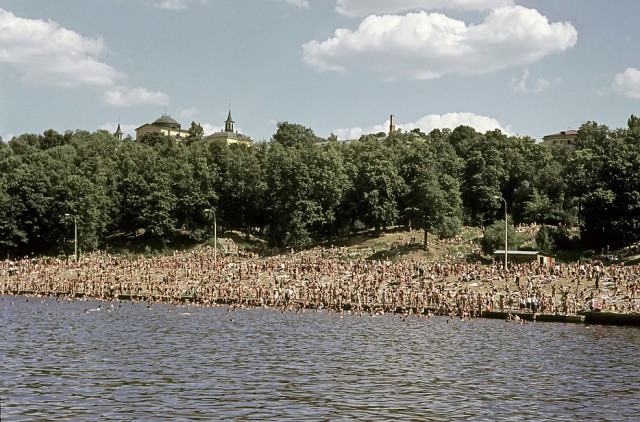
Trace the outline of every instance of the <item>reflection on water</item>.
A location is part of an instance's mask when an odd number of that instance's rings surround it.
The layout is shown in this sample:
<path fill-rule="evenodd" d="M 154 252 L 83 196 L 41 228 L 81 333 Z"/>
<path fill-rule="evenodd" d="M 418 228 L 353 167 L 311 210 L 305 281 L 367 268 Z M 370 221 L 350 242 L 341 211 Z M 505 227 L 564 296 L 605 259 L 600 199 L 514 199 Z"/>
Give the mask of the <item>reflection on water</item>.
<path fill-rule="evenodd" d="M 393 315 L 375 317 L 321 313 L 285 313 L 268 309 L 244 309 L 231 312 L 226 308 L 176 307 L 139 303 L 73 302 L 58 303 L 53 299 L 0 296 L 0 327 L 1 421 L 83 419 L 126 420 L 386 420 L 390 419 L 437 420 L 465 419 L 556 420 L 634 420 L 640 412 L 640 329 L 545 323 L 520 324 L 481 319 L 465 322 L 444 317 L 403 319 Z"/>

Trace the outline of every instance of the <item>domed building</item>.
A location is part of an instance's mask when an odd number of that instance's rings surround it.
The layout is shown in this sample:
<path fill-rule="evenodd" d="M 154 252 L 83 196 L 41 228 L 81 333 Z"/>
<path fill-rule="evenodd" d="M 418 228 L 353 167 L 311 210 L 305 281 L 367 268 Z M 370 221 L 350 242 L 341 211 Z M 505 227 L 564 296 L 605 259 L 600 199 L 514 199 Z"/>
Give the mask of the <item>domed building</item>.
<path fill-rule="evenodd" d="M 136 133 L 136 139 L 140 138 L 147 133 L 160 133 L 167 136 L 171 136 L 182 139 L 187 138 L 189 134 L 188 130 L 183 130 L 178 122 L 169 115 L 164 114 L 152 123 L 145 124 L 135 129 Z"/>

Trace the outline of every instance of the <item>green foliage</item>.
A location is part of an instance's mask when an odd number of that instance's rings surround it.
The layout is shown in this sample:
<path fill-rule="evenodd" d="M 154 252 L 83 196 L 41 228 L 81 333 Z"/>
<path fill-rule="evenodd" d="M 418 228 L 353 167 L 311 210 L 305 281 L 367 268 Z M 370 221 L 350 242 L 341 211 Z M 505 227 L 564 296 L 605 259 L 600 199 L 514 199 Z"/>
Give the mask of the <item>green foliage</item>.
<path fill-rule="evenodd" d="M 640 237 L 640 181 L 638 177 L 640 173 L 640 133 L 637 129 L 637 119 L 633 115 L 629 120 L 629 128 L 612 131 L 593 122 L 584 123 L 578 131 L 577 149 L 568 160 L 565 170 L 565 177 L 571 197 L 577 205 L 581 226 L 581 236 L 585 243 L 596 248 L 607 246 L 614 248 L 637 241 Z"/>
<path fill-rule="evenodd" d="M 405 203 L 405 216 L 413 223 L 420 224 L 424 230 L 425 236 L 424 247 L 428 247 L 427 233 L 432 232 L 441 237 L 454 237 L 461 228 L 462 204 L 459 181 L 456 176 L 460 169 L 454 164 L 457 162 L 455 152 L 445 143 L 436 138 L 430 141 L 416 140 L 405 155 L 402 167 L 402 175 L 408 187 Z"/>
<path fill-rule="evenodd" d="M 481 245 L 482 249 L 485 254 L 491 254 L 496 250 L 504 250 L 505 244 L 505 220 L 496 220 L 484 229 L 484 236 L 481 240 Z M 507 226 L 507 238 L 508 250 L 518 250 L 522 243 L 522 239 L 516 233 L 514 226 L 510 222 Z"/>
<path fill-rule="evenodd" d="M 393 160 L 394 154 L 392 150 L 375 136 L 364 136 L 359 140 L 347 145 L 347 165 L 352 184 L 347 194 L 352 216 L 352 220 L 359 219 L 369 228 L 373 228 L 377 235 L 380 230 L 397 222 L 400 216 L 399 207 L 399 200 L 406 192 L 406 185 L 399 173 L 398 167 Z"/>
<path fill-rule="evenodd" d="M 189 129 L 188 130 L 188 137 L 192 140 L 199 140 L 203 138 L 204 136 L 204 130 L 202 126 L 194 121 L 192 121 L 192 122 Z"/>
<path fill-rule="evenodd" d="M 281 145 L 285 147 L 304 146 L 302 145 L 308 146 L 319 140 L 315 135 L 312 129 L 306 127 L 301 125 L 287 122 L 277 122 L 277 131 L 273 136 L 273 142 Z"/>
<path fill-rule="evenodd" d="M 340 204 L 349 185 L 345 172 L 343 161 L 335 142 L 329 142 L 326 146 L 311 142 L 315 137 L 310 129 L 295 128 L 295 134 L 305 134 L 305 138 L 296 140 L 289 138 L 283 139 L 283 124 L 281 124 L 277 138 L 267 152 L 265 166 L 267 208 L 269 212 L 269 221 L 267 225 L 267 233 L 271 245 L 300 247 L 310 242 L 314 236 L 329 232 L 334 225 Z"/>
<path fill-rule="evenodd" d="M 564 227 L 544 226 L 539 229 L 535 239 L 536 243 L 538 249 L 547 252 L 555 252 L 560 249 L 570 249 L 572 240 L 569 231 Z"/>
<path fill-rule="evenodd" d="M 455 237 L 462 225 L 487 226 L 483 243 L 487 252 L 504 247 L 503 204 L 494 197 L 505 197 L 511 221 L 509 250 L 519 246 L 512 224 L 531 223 L 567 226 L 578 221 L 583 242 L 593 248 L 621 246 L 640 239 L 640 118 L 631 115 L 625 128 L 613 130 L 591 121 L 580 126 L 574 152 L 559 153 L 527 137 L 513 137 L 496 130 L 482 134 L 467 126 L 424 133 L 418 129 L 407 132 L 396 130 L 391 136 L 365 135 L 356 141 L 341 143 L 333 134 L 325 141 L 316 136 L 310 127 L 280 121 L 270 143 L 235 145 L 204 140 L 201 126 L 192 121 L 187 141 L 150 132 L 136 142 L 118 140 L 105 130 L 24 134 L 0 144 L 0 254 L 69 253 L 72 229 L 68 214 L 76 216 L 81 252 L 102 248 L 115 237 L 145 233 L 146 239 L 160 242 L 178 236 L 201 240 L 213 223 L 204 210 L 214 209 L 219 230 L 239 230 L 266 238 L 272 246 L 303 247 L 320 238 L 363 229 L 381 230 L 398 223 L 420 228 L 439 237 Z M 544 228 L 538 238 L 539 247 L 549 250 L 573 247 L 573 240 L 564 230 Z"/>

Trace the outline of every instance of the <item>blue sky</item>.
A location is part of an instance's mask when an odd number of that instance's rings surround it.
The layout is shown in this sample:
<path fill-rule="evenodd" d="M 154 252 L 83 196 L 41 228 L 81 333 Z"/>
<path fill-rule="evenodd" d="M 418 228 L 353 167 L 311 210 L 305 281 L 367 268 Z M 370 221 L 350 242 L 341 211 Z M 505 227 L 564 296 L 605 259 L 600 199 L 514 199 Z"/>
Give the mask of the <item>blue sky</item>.
<path fill-rule="evenodd" d="M 167 112 L 187 129 L 192 121 L 202 124 L 207 135 L 221 129 L 230 109 L 239 131 L 257 140 L 270 140 L 279 120 L 306 125 L 323 138 L 334 132 L 341 140 L 388 129 L 389 114 L 395 115 L 396 125 L 404 130 L 470 125 L 483 132 L 497 127 L 510 134 L 541 139 L 544 135 L 578 127 L 589 120 L 614 128 L 624 127 L 630 114 L 640 115 L 640 2 L 633 0 L 393 0 L 0 0 L 0 134 L 5 142 L 19 134 L 74 130 L 115 130 L 119 121 L 126 134 Z"/>

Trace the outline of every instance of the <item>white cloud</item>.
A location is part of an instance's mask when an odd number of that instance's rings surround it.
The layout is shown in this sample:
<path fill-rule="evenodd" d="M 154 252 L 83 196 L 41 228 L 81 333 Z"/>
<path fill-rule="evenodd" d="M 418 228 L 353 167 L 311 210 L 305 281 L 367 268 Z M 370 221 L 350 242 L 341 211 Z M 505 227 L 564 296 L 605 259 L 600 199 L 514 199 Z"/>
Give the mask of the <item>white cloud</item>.
<path fill-rule="evenodd" d="M 640 100 L 640 70 L 635 68 L 627 68 L 625 71 L 616 75 L 612 84 L 612 88 L 617 94 Z"/>
<path fill-rule="evenodd" d="M 185 10 L 189 8 L 190 4 L 194 2 L 198 2 L 202 4 L 206 4 L 207 0 L 147 0 L 155 7 L 160 9 L 171 10 Z"/>
<path fill-rule="evenodd" d="M 57 86 L 67 88 L 86 86 L 95 86 L 105 88 L 103 99 L 106 104 L 118 106 L 128 106 L 136 104 L 144 104 L 167 105 L 170 97 L 161 92 L 152 92 L 145 88 L 130 88 L 117 85 L 127 78 L 125 74 L 98 59 L 105 49 L 103 40 L 99 38 L 90 38 L 60 26 L 55 22 L 17 17 L 10 12 L 0 9 L 0 63 L 16 69 L 22 74 L 21 80 L 26 83 Z"/>
<path fill-rule="evenodd" d="M 275 0 L 277 1 L 293 5 L 302 8 L 309 8 L 310 6 L 309 0 Z"/>
<path fill-rule="evenodd" d="M 143 87 L 130 89 L 125 87 L 119 87 L 105 93 L 103 99 L 106 104 L 123 107 L 128 107 L 134 105 L 146 104 L 157 105 L 167 105 L 169 102 L 169 95 L 159 91 L 153 92 Z"/>
<path fill-rule="evenodd" d="M 552 86 L 562 82 L 562 79 L 558 77 L 551 81 L 544 78 L 538 78 L 534 84 L 533 88 L 533 92 L 538 93 L 550 89 Z"/>
<path fill-rule="evenodd" d="M 519 79 L 513 77 L 509 83 L 509 86 L 512 92 L 517 93 L 528 93 L 528 89 L 526 83 L 529 77 L 529 72 L 527 68 L 525 68 L 522 77 Z"/>
<path fill-rule="evenodd" d="M 529 76 L 529 72 L 527 68 L 525 68 L 522 77 L 519 79 L 514 77 L 510 80 L 509 85 L 510 90 L 515 93 L 520 94 L 528 94 L 529 92 L 538 93 L 550 89 L 554 85 L 561 83 L 562 79 L 558 77 L 552 81 L 544 78 L 539 78 L 533 83 L 533 87 L 531 89 L 528 85 Z"/>
<path fill-rule="evenodd" d="M 124 78 L 123 74 L 98 59 L 104 50 L 103 40 L 99 38 L 88 38 L 60 26 L 54 22 L 16 17 L 10 12 L 0 9 L 0 62 L 15 68 L 22 73 L 22 81 L 55 85 L 66 87 L 79 86 L 109 86 Z"/>
<path fill-rule="evenodd" d="M 441 115 L 433 114 L 422 117 L 415 122 L 400 125 L 396 124 L 396 127 L 406 131 L 418 128 L 425 133 L 428 133 L 434 129 L 444 129 L 442 128 L 454 129 L 461 125 L 469 126 L 482 133 L 493 130 L 498 129 L 505 133 L 510 133 L 509 129 L 504 127 L 495 119 L 491 117 L 479 115 L 468 112 L 452 112 Z"/>
<path fill-rule="evenodd" d="M 203 128 L 204 132 L 204 136 L 208 136 L 214 133 L 223 131 L 224 130 L 224 126 L 214 125 L 207 123 L 200 123 Z"/>
<path fill-rule="evenodd" d="M 321 42 L 314 40 L 303 45 L 303 58 L 306 63 L 320 71 L 345 71 L 353 69 L 365 69 L 378 73 L 388 79 L 433 79 L 448 74 L 479 74 L 493 71 L 513 65 L 525 65 L 539 60 L 546 55 L 566 50 L 577 42 L 577 30 L 569 23 L 551 23 L 536 10 L 516 6 L 499 8 L 491 11 L 482 24 L 468 26 L 463 22 L 438 13 L 410 13 L 404 16 L 387 15 L 383 16 L 370 16 L 364 19 L 356 30 L 337 29 L 333 37 Z"/>
<path fill-rule="evenodd" d="M 410 131 L 416 128 L 420 129 L 423 133 L 428 133 L 435 129 L 454 129 L 461 125 L 469 126 L 482 133 L 496 129 L 500 129 L 504 133 L 511 134 L 510 127 L 504 127 L 495 119 L 491 117 L 479 115 L 468 112 L 453 112 L 440 115 L 432 114 L 422 117 L 415 122 L 405 123 L 395 123 L 396 128 L 405 131 Z M 386 120 L 383 124 L 377 125 L 367 129 L 359 127 L 334 129 L 333 132 L 339 139 L 356 139 L 365 134 L 375 134 L 381 132 L 388 133 L 390 121 Z"/>
<path fill-rule="evenodd" d="M 430 10 L 439 9 L 474 10 L 487 10 L 505 6 L 509 6 L 513 5 L 513 0 L 392 0 L 337 0 L 336 12 L 343 15 L 351 17 L 362 17 L 374 14 L 391 14 L 404 13 L 410 11 Z"/>
<path fill-rule="evenodd" d="M 377 133 L 383 130 L 375 131 L 373 127 L 368 130 L 364 129 L 360 127 L 355 127 L 353 128 L 337 128 L 331 131 L 335 134 L 338 139 L 343 140 L 348 140 L 357 139 L 361 136 L 366 133 Z"/>

